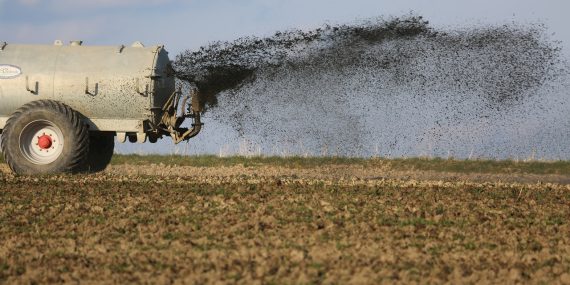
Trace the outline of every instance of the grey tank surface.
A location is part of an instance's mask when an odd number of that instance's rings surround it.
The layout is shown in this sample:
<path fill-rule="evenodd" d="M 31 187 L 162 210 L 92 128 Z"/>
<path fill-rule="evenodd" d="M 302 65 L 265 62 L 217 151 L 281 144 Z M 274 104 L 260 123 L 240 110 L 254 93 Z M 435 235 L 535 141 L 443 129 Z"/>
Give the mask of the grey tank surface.
<path fill-rule="evenodd" d="M 61 101 L 88 118 L 92 130 L 132 132 L 145 132 L 142 122 L 147 121 L 157 124 L 160 120 L 160 110 L 175 88 L 174 76 L 166 73 L 170 62 L 166 50 L 161 46 L 145 47 L 137 43 L 130 47 L 118 46 L 83 46 L 77 42 L 64 46 L 58 42 L 53 45 L 18 45 L 6 44 L 0 53 L 0 129 L 4 125 L 8 117 L 18 108 L 32 101 L 46 99 Z"/>
<path fill-rule="evenodd" d="M 99 151 L 102 146 L 114 145 L 114 135 L 121 142 L 154 142 L 164 136 L 171 136 L 177 144 L 198 134 L 201 126 L 197 91 L 185 96 L 175 87 L 175 73 L 171 66 L 168 53 L 162 45 L 144 47 L 139 41 L 131 45 L 103 46 L 86 46 L 80 41 L 74 41 L 65 46 L 60 40 L 51 45 L 18 45 L 0 41 L 0 132 L 2 136 L 2 151 L 8 163 L 15 172 L 30 174 L 41 173 L 74 172 L 82 162 L 72 167 L 47 167 L 61 158 L 53 153 L 68 154 L 70 145 L 76 147 L 73 142 L 82 136 L 69 135 L 49 117 L 62 113 L 67 116 L 60 124 L 66 120 L 75 124 L 75 116 L 80 127 L 85 129 L 90 141 L 89 146 L 91 155 Z M 191 117 L 194 121 L 191 128 L 181 128 L 182 122 Z M 22 168 L 16 164 L 32 164 Z M 21 157 L 26 163 L 17 162 Z M 37 116 L 37 119 L 23 119 Z M 76 153 L 84 150 L 74 149 Z"/>

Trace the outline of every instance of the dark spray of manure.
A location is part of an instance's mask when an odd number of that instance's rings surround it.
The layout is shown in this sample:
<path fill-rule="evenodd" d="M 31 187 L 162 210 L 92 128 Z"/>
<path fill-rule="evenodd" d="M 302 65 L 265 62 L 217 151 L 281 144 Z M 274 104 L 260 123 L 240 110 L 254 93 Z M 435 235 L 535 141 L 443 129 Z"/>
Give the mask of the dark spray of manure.
<path fill-rule="evenodd" d="M 544 144 L 544 125 L 537 124 L 540 134 L 528 128 L 529 122 L 546 121 L 542 113 L 553 106 L 555 114 L 563 112 L 563 99 L 559 95 L 566 83 L 568 72 L 558 44 L 548 39 L 545 28 L 541 25 L 515 24 L 447 30 L 433 29 L 421 16 L 388 19 L 377 19 L 349 25 L 327 26 L 311 31 L 285 31 L 266 38 L 248 37 L 231 42 L 215 42 L 196 51 L 186 51 L 178 56 L 174 64 L 179 79 L 198 88 L 203 95 L 202 100 L 211 118 L 234 128 L 241 137 L 251 141 L 253 147 L 261 149 L 262 153 L 363 156 L 446 156 L 469 157 L 473 156 L 504 157 L 522 156 L 543 148 L 542 152 L 553 157 L 568 155 L 559 144 L 561 137 L 553 138 L 548 132 L 559 133 L 557 129 L 546 131 L 551 143 L 557 144 L 558 151 L 552 153 L 551 146 Z"/>

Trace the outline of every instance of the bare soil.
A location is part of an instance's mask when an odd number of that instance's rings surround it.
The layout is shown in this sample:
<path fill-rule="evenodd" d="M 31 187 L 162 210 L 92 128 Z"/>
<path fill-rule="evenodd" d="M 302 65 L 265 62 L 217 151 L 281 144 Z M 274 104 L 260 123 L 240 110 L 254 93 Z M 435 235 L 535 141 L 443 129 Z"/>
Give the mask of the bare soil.
<path fill-rule="evenodd" d="M 250 166 L 195 167 L 156 164 L 152 165 L 113 165 L 102 174 L 73 176 L 17 177 L 9 173 L 4 165 L 0 167 L 0 283 L 77 283 L 228 284 L 288 284 L 499 283 L 570 284 L 570 187 L 568 175 L 504 174 L 463 174 L 428 171 L 401 171 L 355 165 L 326 165 L 297 169 L 270 165 Z"/>

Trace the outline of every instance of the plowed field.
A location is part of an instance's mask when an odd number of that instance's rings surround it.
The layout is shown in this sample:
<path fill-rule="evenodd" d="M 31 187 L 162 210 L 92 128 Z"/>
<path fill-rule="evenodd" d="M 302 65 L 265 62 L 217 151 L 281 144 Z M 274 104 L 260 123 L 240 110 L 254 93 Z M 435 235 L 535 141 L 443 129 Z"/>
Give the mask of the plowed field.
<path fill-rule="evenodd" d="M 286 163 L 243 159 L 238 163 L 214 163 L 210 166 L 164 162 L 157 164 L 133 159 L 131 165 L 116 161 L 104 173 L 78 176 L 16 177 L 9 173 L 5 165 L 0 166 L 0 283 L 116 283 L 193 284 L 216 283 L 269 284 L 474 283 L 570 283 L 570 175 L 563 170 L 544 171 L 549 165 L 533 170 L 525 165 L 512 165 L 489 171 L 488 166 L 479 172 L 419 167 L 396 167 L 396 162 L 319 161 L 315 163 Z"/>

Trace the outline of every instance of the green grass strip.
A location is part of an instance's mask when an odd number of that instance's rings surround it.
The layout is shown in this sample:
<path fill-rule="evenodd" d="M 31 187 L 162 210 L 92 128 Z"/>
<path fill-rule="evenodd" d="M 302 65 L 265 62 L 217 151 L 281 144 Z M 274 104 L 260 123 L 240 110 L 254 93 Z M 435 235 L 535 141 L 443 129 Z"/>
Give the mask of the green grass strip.
<path fill-rule="evenodd" d="M 354 165 L 366 167 L 381 167 L 393 170 L 404 171 L 425 171 L 467 173 L 489 173 L 512 174 L 558 174 L 562 175 L 570 174 L 570 161 L 524 161 L 502 160 L 461 160 L 436 158 L 432 159 L 420 158 L 394 159 L 372 158 L 368 159 L 362 158 L 332 157 L 300 157 L 296 156 L 288 157 L 267 157 L 263 156 L 253 157 L 234 156 L 228 157 L 220 157 L 213 155 L 187 156 L 157 155 L 115 155 L 111 164 L 120 164 L 141 165 L 158 164 L 199 167 L 214 167 L 242 165 L 247 167 L 258 166 L 273 166 L 293 168 L 311 168 L 330 165 Z"/>

